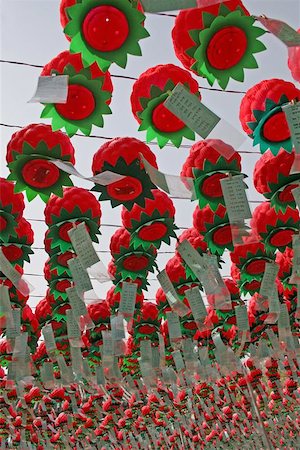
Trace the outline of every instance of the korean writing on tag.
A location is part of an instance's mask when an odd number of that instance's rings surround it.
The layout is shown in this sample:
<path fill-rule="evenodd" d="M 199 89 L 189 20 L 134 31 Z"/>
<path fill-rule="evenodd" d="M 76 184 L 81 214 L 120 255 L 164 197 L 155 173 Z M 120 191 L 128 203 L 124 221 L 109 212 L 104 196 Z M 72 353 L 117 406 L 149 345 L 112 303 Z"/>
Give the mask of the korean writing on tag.
<path fill-rule="evenodd" d="M 276 280 L 279 269 L 279 266 L 275 263 L 266 263 L 265 268 L 265 270 L 262 281 L 259 294 L 263 297 L 268 298 L 273 295 L 274 291 L 277 290 L 276 284 Z"/>
<path fill-rule="evenodd" d="M 298 235 L 294 235 L 293 238 L 293 248 L 292 269 L 292 273 L 290 278 L 288 283 L 295 284 L 300 281 L 300 236 Z"/>
<path fill-rule="evenodd" d="M 244 176 L 242 175 L 236 175 L 236 176 L 224 178 L 220 181 L 226 207 L 229 220 L 230 223 L 238 223 L 243 220 L 251 218 L 252 216 L 245 189 L 247 188 L 243 180 Z"/>
<path fill-rule="evenodd" d="M 122 284 L 121 300 L 120 301 L 119 312 L 125 316 L 123 317 L 133 317 L 134 312 L 135 308 L 136 298 L 137 288 L 137 284 L 135 283 L 129 283 L 124 281 Z"/>
<path fill-rule="evenodd" d="M 259 21 L 264 27 L 280 40 L 288 47 L 300 46 L 300 37 L 299 33 L 286 23 L 280 20 L 266 17 L 255 17 L 255 19 Z"/>
<path fill-rule="evenodd" d="M 182 339 L 182 335 L 179 318 L 177 314 L 173 312 L 168 312 L 166 313 L 168 324 L 168 330 L 170 338 L 170 341 L 175 341 L 175 342 Z"/>
<path fill-rule="evenodd" d="M 240 306 L 236 306 L 235 309 L 235 313 L 236 317 L 237 325 L 238 330 L 243 331 L 249 331 L 250 328 L 249 323 L 247 309 L 246 305 L 242 305 Z"/>
<path fill-rule="evenodd" d="M 75 288 L 71 287 L 66 289 L 67 294 L 70 302 L 73 313 L 75 317 L 85 316 L 87 313 L 87 309 L 85 304 L 83 300 L 79 297 Z"/>
<path fill-rule="evenodd" d="M 68 87 L 69 75 L 54 75 L 52 76 L 41 76 L 38 78 L 38 82 L 35 94 L 33 96 L 27 103 L 55 103 L 64 104 L 67 102 L 68 92 Z"/>
<path fill-rule="evenodd" d="M 88 234 L 85 223 L 83 222 L 68 231 L 68 234 L 72 243 L 74 249 L 84 269 L 86 269 L 99 262 L 99 258 L 93 246 L 93 244 L 89 234 Z"/>
<path fill-rule="evenodd" d="M 299 101 L 295 103 L 290 103 L 282 107 L 283 111 L 285 114 L 288 125 L 290 130 L 291 136 L 292 141 L 295 148 L 295 151 L 298 155 L 300 152 L 300 101 Z M 300 40 L 300 34 L 298 34 L 299 38 Z M 299 45 L 300 47 L 300 43 L 299 41 Z"/>
<path fill-rule="evenodd" d="M 67 328 L 68 338 L 72 340 L 72 339 L 76 339 L 81 338 L 81 333 L 78 324 L 75 320 L 72 309 L 68 309 L 66 312 L 67 324 Z"/>
<path fill-rule="evenodd" d="M 56 344 L 53 331 L 51 324 L 47 324 L 42 328 L 42 332 L 44 339 L 46 347 L 48 354 L 52 352 L 57 350 Z"/>
<path fill-rule="evenodd" d="M 77 258 L 72 258 L 68 260 L 68 265 L 70 269 L 73 280 L 75 284 L 75 287 L 80 296 L 83 293 L 89 291 L 93 289 L 93 287 L 88 274 L 86 270 L 83 267 L 79 259 Z"/>
<path fill-rule="evenodd" d="M 288 311 L 287 306 L 286 304 L 281 304 L 280 307 L 280 312 L 278 320 L 278 327 L 281 328 L 286 329 L 290 329 L 290 320 Z"/>
<path fill-rule="evenodd" d="M 21 309 L 17 308 L 19 309 L 13 309 L 12 312 L 12 317 L 13 321 L 11 322 L 7 322 L 6 327 L 6 335 L 7 339 L 13 339 L 20 335 L 21 331 L 20 329 L 21 325 Z"/>
<path fill-rule="evenodd" d="M 170 96 L 164 101 L 164 106 L 180 119 L 190 128 L 203 138 L 206 139 L 219 122 L 221 119 L 213 112 L 202 103 L 196 95 L 192 94 L 179 82 L 173 90 Z"/>
<path fill-rule="evenodd" d="M 115 341 L 119 341 L 125 339 L 124 319 L 123 315 L 122 314 L 118 314 L 118 316 L 111 316 L 110 319 L 111 327 L 112 339 Z"/>
<path fill-rule="evenodd" d="M 200 291 L 198 287 L 194 287 L 185 291 L 186 298 L 188 299 L 190 307 L 191 307 L 192 313 L 195 320 L 204 321 L 207 315 L 207 311 Z"/>
<path fill-rule="evenodd" d="M 151 341 L 147 339 L 143 340 L 141 340 L 140 345 L 141 358 L 143 362 L 149 361 L 147 362 L 152 362 L 152 350 Z"/>

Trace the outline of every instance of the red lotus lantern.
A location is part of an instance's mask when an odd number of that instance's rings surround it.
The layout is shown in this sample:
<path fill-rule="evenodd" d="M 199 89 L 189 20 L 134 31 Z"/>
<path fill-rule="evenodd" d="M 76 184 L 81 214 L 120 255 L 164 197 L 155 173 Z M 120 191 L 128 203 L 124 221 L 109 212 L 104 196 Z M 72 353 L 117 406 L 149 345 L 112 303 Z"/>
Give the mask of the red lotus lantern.
<path fill-rule="evenodd" d="M 290 174 L 295 158 L 295 151 L 289 154 L 285 150 L 281 149 L 276 157 L 269 151 L 263 154 L 256 164 L 255 166 L 253 179 L 256 190 L 270 200 L 271 206 L 275 208 L 276 212 L 280 210 L 284 212 L 288 206 L 295 207 L 295 201 L 292 192 L 293 189 L 297 187 L 300 179 L 300 173 Z"/>
<path fill-rule="evenodd" d="M 275 157 L 282 148 L 291 154 L 293 146 L 289 129 L 282 106 L 290 101 L 300 97 L 300 91 L 293 83 L 278 79 L 271 79 L 269 80 L 264 80 L 249 89 L 242 100 L 240 107 L 240 121 L 244 130 L 253 140 L 253 145 L 259 145 L 261 153 L 265 153 L 269 149 Z"/>
<path fill-rule="evenodd" d="M 111 95 L 113 88 L 109 72 L 103 73 L 95 63 L 88 68 L 84 69 L 82 60 L 80 54 L 70 54 L 67 50 L 58 55 L 42 68 L 41 76 L 68 75 L 68 93 L 66 103 L 48 103 L 45 107 L 41 114 L 42 118 L 52 118 L 52 129 L 56 131 L 64 127 L 68 135 L 72 136 L 79 130 L 86 135 L 90 135 L 92 128 L 92 124 L 103 128 L 103 115 L 111 113 L 109 106 L 111 99 Z"/>
<path fill-rule="evenodd" d="M 140 246 L 146 250 L 153 246 L 158 249 L 159 249 L 162 243 L 170 244 L 170 237 L 176 237 L 175 230 L 177 228 L 174 223 L 175 209 L 172 200 L 163 192 L 157 189 L 152 190 L 153 199 L 146 199 L 144 208 L 136 204 L 129 212 L 126 208 L 122 208 L 122 221 L 123 225 L 131 235 L 131 242 L 134 248 L 138 248 Z"/>
<path fill-rule="evenodd" d="M 128 277 L 125 279 L 122 278 L 122 274 L 116 266 L 114 258 L 109 262 L 108 267 L 108 272 L 113 278 L 113 283 L 115 287 L 116 292 L 121 292 L 122 290 L 123 281 L 127 282 L 131 282 L 137 285 L 137 293 L 142 295 L 142 291 L 145 290 L 147 291 L 147 286 L 149 286 L 149 282 L 147 281 L 148 271 L 145 276 L 146 277 L 141 278 L 137 276 L 137 278 L 132 279 Z"/>
<path fill-rule="evenodd" d="M 264 202 L 257 206 L 254 211 L 250 224 L 252 228 L 256 229 L 257 232 L 264 244 L 267 252 L 275 252 L 277 249 L 283 252 L 286 247 L 292 247 L 292 238 L 294 234 L 298 232 L 300 222 L 299 211 L 288 206 L 285 212 L 276 212 L 274 208 L 272 208 L 269 202 Z"/>
<path fill-rule="evenodd" d="M 244 68 L 257 68 L 257 63 L 253 54 L 263 51 L 266 47 L 257 39 L 266 32 L 260 28 L 254 26 L 255 19 L 251 17 L 241 1 L 237 0 L 228 1 L 198 8 L 180 11 L 176 18 L 175 25 L 172 31 L 173 44 L 176 55 L 186 68 L 205 78 L 212 85 L 215 79 L 224 90 L 231 78 L 240 81 L 244 81 Z"/>
<path fill-rule="evenodd" d="M 0 221 L 0 227 L 1 239 L 3 242 L 7 242 L 11 236 L 16 236 L 16 232 L 15 229 L 17 225 L 16 219 L 21 218 L 25 207 L 23 193 L 15 193 L 14 190 L 15 184 L 3 178 L 0 178 L 0 214 L 1 212 Z"/>
<path fill-rule="evenodd" d="M 193 225 L 203 237 L 208 246 L 209 249 L 213 254 L 222 255 L 226 249 L 233 250 L 232 233 L 231 228 L 225 206 L 220 204 L 214 212 L 209 205 L 201 209 L 197 206 L 193 215 Z"/>
<path fill-rule="evenodd" d="M 231 260 L 237 267 L 240 271 L 240 277 L 241 283 L 255 281 L 253 280 L 261 281 L 263 277 L 265 271 L 265 267 L 266 263 L 274 261 L 274 256 L 268 252 L 266 250 L 263 242 L 255 241 L 255 237 L 252 233 L 250 236 L 246 238 L 243 245 L 239 245 L 235 247 L 233 252 L 230 253 Z"/>
<path fill-rule="evenodd" d="M 9 295 L 12 306 L 15 305 L 22 308 L 27 302 L 30 296 L 26 296 L 19 291 L 8 278 L 7 278 L 3 276 L 2 275 L 0 271 L 0 282 L 1 286 L 2 284 L 6 286 L 9 290 Z M 23 270 L 21 266 L 15 265 L 15 270 L 16 270 L 21 274 L 19 275 L 23 275 Z"/>
<path fill-rule="evenodd" d="M 196 279 L 190 275 L 187 275 L 185 266 L 182 261 L 182 259 L 176 255 L 170 259 L 167 263 L 165 269 L 167 274 L 176 290 L 178 297 L 183 301 L 185 297 L 185 292 L 186 290 L 196 286 L 201 287 L 201 283 Z"/>
<path fill-rule="evenodd" d="M 207 139 L 196 143 L 191 147 L 189 155 L 183 165 L 181 172 L 181 177 L 186 177 L 194 179 L 195 192 L 199 203 L 200 208 L 204 208 L 208 203 L 212 210 L 216 210 L 221 202 L 224 206 L 224 201 L 222 189 L 220 183 L 221 179 L 226 178 L 229 174 L 233 175 L 240 174 L 241 168 L 241 158 L 238 152 L 233 149 L 233 147 L 220 140 L 212 139 Z"/>
<path fill-rule="evenodd" d="M 46 323 L 50 321 L 52 316 L 52 308 L 49 301 L 47 296 L 42 299 L 39 302 L 36 306 L 35 313 L 37 319 L 40 325 L 40 327 L 43 327 Z"/>
<path fill-rule="evenodd" d="M 166 318 L 166 312 L 171 311 L 171 308 L 164 292 L 162 288 L 159 288 L 156 293 L 156 305 L 158 309 L 159 313 L 158 317 L 161 318 Z"/>
<path fill-rule="evenodd" d="M 145 130 L 147 133 L 147 142 L 157 139 L 159 147 L 162 148 L 170 141 L 177 147 L 179 147 L 184 137 L 188 139 L 195 140 L 195 133 L 162 104 L 168 97 L 170 91 L 179 83 L 185 85 L 190 92 L 199 96 L 200 101 L 199 87 L 198 84 L 187 71 L 172 64 L 166 64 L 164 65 L 158 65 L 147 70 L 139 76 L 138 80 L 134 83 L 131 96 L 131 104 L 133 115 L 140 125 L 139 130 Z"/>
<path fill-rule="evenodd" d="M 155 259 L 157 253 L 155 247 L 150 247 L 147 251 L 140 247 L 134 249 L 130 242 L 131 238 L 129 232 L 124 228 L 119 228 L 114 234 L 111 239 L 110 246 L 110 250 L 115 262 L 117 273 L 120 273 L 123 281 L 128 278 L 134 280 L 137 278 L 142 278 L 146 277 L 148 272 L 154 272 L 154 267 L 156 267 Z"/>
<path fill-rule="evenodd" d="M 159 332 L 160 322 L 158 315 L 158 310 L 155 304 L 151 302 L 145 302 L 141 308 L 140 313 L 134 321 L 133 328 L 133 338 L 135 342 L 139 342 L 141 338 L 142 339 L 149 339 L 152 341 L 157 341 L 158 337 L 157 332 Z"/>
<path fill-rule="evenodd" d="M 29 201 L 33 200 L 38 194 L 46 203 L 52 193 L 62 196 L 62 186 L 73 186 L 68 174 L 61 170 L 48 159 L 51 158 L 57 159 L 75 164 L 74 149 L 69 138 L 60 131 L 53 132 L 50 126 L 42 124 L 32 124 L 25 127 L 13 134 L 8 144 L 6 158 L 10 172 L 9 179 L 16 181 L 15 192 L 26 191 L 26 195 Z"/>
<path fill-rule="evenodd" d="M 30 262 L 29 255 L 34 253 L 31 249 L 34 239 L 34 235 L 33 231 L 29 222 L 23 218 L 19 218 L 17 222 L 17 226 L 15 229 L 16 237 L 10 235 L 9 242 L 2 243 L 0 238 L 0 246 L 5 257 L 9 260 L 11 264 L 16 265 L 23 267 L 25 261 Z"/>
<path fill-rule="evenodd" d="M 28 332 L 28 344 L 32 352 L 34 352 L 36 348 L 38 340 L 40 336 L 39 323 L 35 314 L 32 310 L 29 305 L 25 305 L 22 309 L 21 320 L 21 331 L 26 332 Z"/>
<path fill-rule="evenodd" d="M 88 305 L 88 313 L 95 325 L 94 329 L 86 331 L 86 335 L 90 343 L 89 356 L 88 358 L 91 364 L 98 363 L 101 361 L 100 345 L 103 344 L 101 331 L 105 331 L 110 329 L 110 318 L 111 314 L 107 301 L 103 300 L 95 304 Z"/>
<path fill-rule="evenodd" d="M 52 195 L 47 204 L 44 212 L 46 224 L 51 228 L 46 238 L 51 238 L 51 249 L 57 248 L 62 252 L 72 249 L 68 231 L 74 226 L 82 222 L 86 223 L 91 238 L 94 242 L 98 242 L 96 234 L 99 234 L 99 230 L 101 215 L 101 210 L 99 202 L 96 199 L 88 190 L 81 188 L 73 187 L 64 189 L 62 198 Z"/>
<path fill-rule="evenodd" d="M 135 203 L 144 206 L 146 198 L 153 198 L 151 190 L 155 188 L 149 177 L 146 173 L 140 158 L 140 154 L 153 166 L 157 169 L 156 158 L 154 154 L 147 145 L 135 138 L 123 137 L 125 138 L 115 138 L 103 144 L 93 157 L 92 170 L 94 175 L 100 174 L 106 171 L 114 172 L 120 175 L 124 175 L 123 179 L 113 182 L 107 186 L 97 185 L 92 190 L 101 192 L 99 200 L 110 200 L 113 207 L 123 204 L 129 211 Z"/>
<path fill-rule="evenodd" d="M 258 292 L 259 292 L 261 285 L 262 280 L 262 276 L 258 278 L 258 277 L 254 276 L 249 279 L 242 280 L 241 277 L 241 272 L 240 270 L 235 263 L 232 263 L 231 268 L 231 275 L 234 280 L 238 285 L 240 289 L 241 294 L 248 295 L 246 294 L 250 294 L 252 295 Z"/>
<path fill-rule="evenodd" d="M 71 41 L 69 50 L 73 53 L 81 53 L 85 66 L 88 66 L 96 62 L 103 71 L 106 71 L 113 62 L 124 68 L 126 67 L 128 54 L 140 56 L 141 52 L 139 41 L 149 36 L 143 25 L 145 17 L 138 2 L 113 0 L 85 0 L 83 4 L 79 4 L 74 0 L 62 0 L 60 7 L 61 22 L 64 27 L 64 32 L 67 38 Z"/>

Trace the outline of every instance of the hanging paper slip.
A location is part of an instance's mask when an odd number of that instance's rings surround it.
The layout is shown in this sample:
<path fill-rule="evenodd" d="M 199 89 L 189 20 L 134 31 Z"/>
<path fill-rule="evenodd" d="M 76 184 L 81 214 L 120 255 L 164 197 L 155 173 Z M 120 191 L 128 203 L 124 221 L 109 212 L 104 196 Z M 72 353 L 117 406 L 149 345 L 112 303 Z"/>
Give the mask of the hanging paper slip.
<path fill-rule="evenodd" d="M 105 171 L 102 173 L 92 177 L 86 177 L 79 172 L 77 170 L 72 163 L 66 162 L 61 160 L 57 160 L 49 158 L 49 160 L 61 170 L 69 174 L 69 175 L 73 175 L 82 179 L 93 182 L 100 185 L 106 186 L 121 180 L 121 179 L 125 178 L 125 175 L 117 174 L 113 172 L 109 171 Z"/>
<path fill-rule="evenodd" d="M 254 18 L 259 21 L 264 27 L 280 40 L 288 47 L 300 46 L 300 34 L 289 25 L 281 20 L 265 17 L 259 16 Z"/>
<path fill-rule="evenodd" d="M 292 193 L 295 200 L 296 204 L 299 210 L 300 208 L 300 185 L 299 187 L 292 189 Z"/>
<path fill-rule="evenodd" d="M 205 323 L 205 319 L 207 319 L 207 311 L 200 291 L 198 287 L 194 287 L 185 291 L 185 295 L 188 300 L 192 313 L 196 323 L 199 330 L 202 331 L 210 329 L 213 325 L 211 321 Z"/>
<path fill-rule="evenodd" d="M 6 325 L 9 321 L 11 324 L 13 321 L 12 314 L 11 301 L 10 303 L 9 291 L 8 287 L 2 284 L 0 286 L 0 317 L 2 325 L 2 327 L 6 327 Z"/>
<path fill-rule="evenodd" d="M 290 284 L 296 284 L 300 282 L 300 235 L 294 235 L 293 238 L 293 248 L 292 269 L 292 273 L 290 278 L 289 281 Z"/>
<path fill-rule="evenodd" d="M 1 246 L 0 248 L 0 271 L 4 273 L 4 274 L 13 284 L 24 296 L 28 296 L 34 289 L 34 287 L 22 276 L 20 274 L 12 265 L 3 253 Z"/>
<path fill-rule="evenodd" d="M 89 291 L 93 289 L 93 287 L 88 274 L 86 270 L 83 267 L 78 257 L 77 258 L 73 258 L 68 260 L 68 265 L 71 272 L 72 277 L 75 284 L 75 287 L 79 296 L 80 296 L 85 292 Z"/>
<path fill-rule="evenodd" d="M 174 312 L 166 312 L 167 319 L 168 323 L 168 330 L 171 343 L 177 343 L 182 340 L 182 335 L 179 318 L 178 316 L 179 315 Z"/>
<path fill-rule="evenodd" d="M 126 318 L 132 318 L 134 314 L 136 300 L 137 290 L 137 284 L 133 283 L 123 282 L 122 285 L 121 299 L 120 301 L 119 312 Z"/>
<path fill-rule="evenodd" d="M 230 223 L 234 223 L 239 222 L 243 220 L 251 218 L 252 216 L 245 190 L 247 187 L 243 180 L 245 175 L 236 175 L 236 176 L 224 178 L 220 180 L 221 185 L 226 207 Z"/>
<path fill-rule="evenodd" d="M 54 355 L 57 350 L 57 348 L 53 331 L 51 324 L 47 324 L 42 328 L 42 332 L 44 339 L 46 347 L 47 352 L 50 357 Z"/>
<path fill-rule="evenodd" d="M 245 140 L 245 136 L 223 119 L 222 119 L 202 103 L 196 95 L 192 94 L 180 83 L 172 90 L 170 96 L 164 101 L 164 106 L 185 123 L 190 128 L 204 139 L 208 137 L 221 139 L 230 141 L 233 147 L 238 148 Z M 228 149 L 226 149 L 226 155 L 223 156 L 228 156 Z M 235 152 L 232 148 L 232 154 Z"/>
<path fill-rule="evenodd" d="M 276 280 L 278 274 L 279 268 L 279 267 L 276 263 L 272 262 L 273 263 L 266 263 L 265 268 L 265 270 L 261 284 L 259 293 L 260 295 L 261 296 L 265 298 L 269 298 L 273 293 L 276 288 L 277 291 Z"/>
<path fill-rule="evenodd" d="M 146 160 L 142 154 L 139 155 L 142 161 L 146 171 L 150 178 L 153 183 L 162 190 L 172 196 L 185 199 L 194 199 L 195 197 L 194 191 L 193 178 L 183 177 L 172 175 L 165 174 L 161 172 L 154 167 Z"/>
<path fill-rule="evenodd" d="M 290 174 L 300 173 L 300 101 L 297 102 L 290 103 L 282 107 L 282 109 L 285 114 L 291 135 L 291 139 L 295 150 L 295 158 L 292 166 L 290 172 Z M 300 39 L 300 34 L 297 33 L 299 37 Z"/>
<path fill-rule="evenodd" d="M 111 281 L 111 277 L 108 273 L 106 268 L 98 256 L 95 250 L 90 236 L 87 231 L 85 223 L 81 222 L 79 225 L 75 226 L 68 231 L 68 234 L 72 243 L 74 249 L 84 269 L 88 269 L 88 272 L 101 283 Z"/>
<path fill-rule="evenodd" d="M 68 89 L 69 75 L 54 75 L 52 76 L 41 76 L 38 78 L 38 82 L 35 94 L 33 96 L 27 103 L 54 103 L 65 104 L 67 101 L 68 93 Z"/>
<path fill-rule="evenodd" d="M 81 331 L 89 329 L 94 329 L 95 325 L 88 313 L 86 306 L 84 302 L 78 295 L 76 288 L 73 287 L 65 289 L 68 296 L 69 302 L 70 302 L 74 317 L 77 322 L 79 326 Z"/>
<path fill-rule="evenodd" d="M 181 317 L 186 316 L 189 312 L 189 308 L 182 302 L 181 302 L 173 285 L 165 270 L 162 270 L 157 276 L 157 278 L 165 294 L 169 304 L 172 309 Z"/>
<path fill-rule="evenodd" d="M 221 2 L 225 0 L 141 0 L 142 5 L 145 12 L 153 13 L 157 12 L 174 11 L 193 8 L 197 7 L 201 8 L 221 3 Z"/>
<path fill-rule="evenodd" d="M 68 309 L 66 312 L 67 325 L 67 329 L 68 339 L 72 347 L 81 347 L 83 346 L 83 342 L 81 338 L 81 333 L 78 324 L 75 319 L 73 313 L 72 309 Z"/>

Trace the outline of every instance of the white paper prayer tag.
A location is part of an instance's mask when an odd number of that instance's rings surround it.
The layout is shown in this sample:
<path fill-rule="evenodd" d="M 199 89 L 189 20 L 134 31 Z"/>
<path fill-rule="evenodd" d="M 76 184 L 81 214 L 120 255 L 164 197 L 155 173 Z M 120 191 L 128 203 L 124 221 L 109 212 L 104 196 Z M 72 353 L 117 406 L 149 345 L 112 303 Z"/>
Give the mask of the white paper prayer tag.
<path fill-rule="evenodd" d="M 133 283 L 123 282 L 122 284 L 121 301 L 120 299 L 119 311 L 125 318 L 129 317 L 133 317 L 134 313 L 136 300 L 137 290 L 137 284 Z"/>
<path fill-rule="evenodd" d="M 81 333 L 78 324 L 75 319 L 73 313 L 72 309 L 70 309 L 66 311 L 67 326 L 67 332 L 69 341 L 71 346 L 75 347 L 79 347 L 83 346 L 83 343 L 81 339 Z"/>
<path fill-rule="evenodd" d="M 262 25 L 288 47 L 293 47 L 300 46 L 300 34 L 289 25 L 281 20 L 265 17 L 259 16 L 254 18 L 259 21 Z"/>
<path fill-rule="evenodd" d="M 46 347 L 47 353 L 50 354 L 56 351 L 58 349 L 57 348 L 52 327 L 49 323 L 42 328 L 42 332 L 44 339 Z"/>
<path fill-rule="evenodd" d="M 300 186 L 296 188 L 295 187 L 292 191 L 292 194 L 295 200 L 296 204 L 299 210 L 300 208 Z"/>
<path fill-rule="evenodd" d="M 182 339 L 182 335 L 179 318 L 177 314 L 174 312 L 168 312 L 166 313 L 168 324 L 168 330 L 171 342 L 177 342 L 181 340 Z"/>
<path fill-rule="evenodd" d="M 75 284 L 75 287 L 79 295 L 81 295 L 85 292 L 92 290 L 93 288 L 91 281 L 87 272 L 83 267 L 79 259 L 80 258 L 72 258 L 68 260 L 68 265 L 71 272 L 72 277 Z"/>
<path fill-rule="evenodd" d="M 202 103 L 196 95 L 191 93 L 180 83 L 175 87 L 170 95 L 164 102 L 164 106 L 181 120 L 190 128 L 204 139 L 208 137 L 222 139 L 231 143 L 234 148 L 239 148 L 241 144 L 245 141 L 245 136 L 233 127 L 222 118 L 222 119 Z"/>
<path fill-rule="evenodd" d="M 281 328 L 286 329 L 290 329 L 290 320 L 288 311 L 287 306 L 286 304 L 281 304 L 280 307 L 280 312 L 278 320 L 278 327 Z"/>
<path fill-rule="evenodd" d="M 276 279 L 278 274 L 279 268 L 279 266 L 275 263 L 266 263 L 265 268 L 265 270 L 260 288 L 260 292 L 259 293 L 262 297 L 267 298 L 269 298 L 273 293 L 276 288 L 277 290 L 276 283 Z"/>
<path fill-rule="evenodd" d="M 35 94 L 33 96 L 27 103 L 45 103 L 43 104 L 52 103 L 56 103 L 65 104 L 67 101 L 68 93 L 68 89 L 69 75 L 55 75 L 51 76 L 41 76 L 38 78 L 38 82 Z"/>
<path fill-rule="evenodd" d="M 179 372 L 184 369 L 185 369 L 185 366 L 183 358 L 180 350 L 176 350 L 171 353 L 175 364 L 176 370 L 178 372 Z"/>
<path fill-rule="evenodd" d="M 118 316 L 111 316 L 110 319 L 111 327 L 112 339 L 115 341 L 120 341 L 124 339 L 125 339 L 124 317 L 122 314 L 118 314 Z"/>
<path fill-rule="evenodd" d="M 292 269 L 292 273 L 289 279 L 289 283 L 291 284 L 295 284 L 299 282 L 300 282 L 300 235 L 294 235 L 293 238 L 293 248 Z"/>
<path fill-rule="evenodd" d="M 292 166 L 290 172 L 292 174 L 300 173 L 300 101 L 296 102 L 292 102 L 288 104 L 283 106 L 282 109 L 285 114 L 291 135 L 291 139 L 295 150 L 295 158 Z M 298 36 L 300 37 L 300 33 Z"/>
<path fill-rule="evenodd" d="M 141 358 L 143 362 L 149 361 L 147 362 L 152 362 L 152 348 L 150 339 L 140 340 L 140 348 Z"/>
<path fill-rule="evenodd" d="M 189 313 L 189 308 L 182 302 L 181 302 L 173 285 L 165 270 L 162 270 L 157 276 L 157 278 L 165 294 L 169 304 L 172 309 L 177 312 L 177 313 L 181 318 Z"/>
<path fill-rule="evenodd" d="M 105 186 L 116 182 L 126 177 L 125 175 L 117 174 L 110 171 L 106 171 L 102 173 L 95 176 L 89 177 L 84 176 L 79 172 L 77 170 L 72 163 L 66 162 L 61 160 L 57 160 L 49 158 L 49 160 L 61 170 L 69 174 L 69 175 L 73 175 L 82 179 L 93 182 L 93 183 Z"/>
<path fill-rule="evenodd" d="M 0 249 L 0 271 L 4 273 L 4 274 L 13 284 L 24 296 L 28 296 L 34 289 L 34 287 L 22 277 L 18 271 L 14 269 L 12 265 L 3 253 L 1 246 Z"/>
<path fill-rule="evenodd" d="M 221 2 L 225 0 L 142 0 L 141 2 L 143 6 L 144 11 L 151 13 L 159 12 L 174 11 L 193 8 L 197 8 L 197 7 L 201 8 L 221 3 Z"/>
<path fill-rule="evenodd" d="M 238 223 L 244 220 L 251 218 L 252 216 L 246 193 L 246 186 L 244 182 L 244 177 L 242 174 L 231 177 L 224 178 L 220 181 L 226 207 L 229 220 L 230 223 Z"/>
<path fill-rule="evenodd" d="M 13 339 L 20 335 L 21 331 L 20 329 L 21 325 L 21 310 L 22 309 L 18 308 L 16 309 L 12 309 L 12 319 L 13 319 L 12 323 L 8 322 L 6 325 L 6 335 L 7 339 Z"/>
<path fill-rule="evenodd" d="M 207 311 L 200 291 L 198 287 L 194 287 L 185 291 L 186 298 L 187 298 L 194 318 L 198 326 L 198 321 L 200 329 L 204 326 L 204 322 L 207 316 Z"/>
<path fill-rule="evenodd" d="M 88 268 L 99 262 L 99 258 L 93 246 L 93 244 L 89 234 L 88 234 L 85 223 L 83 222 L 68 231 L 69 236 L 74 249 L 84 269 Z"/>
<path fill-rule="evenodd" d="M 9 294 L 9 290 L 7 286 L 6 286 L 2 284 L 0 286 L 0 318 L 3 317 L 5 318 L 5 324 L 8 321 L 12 322 L 12 311 Z"/>
<path fill-rule="evenodd" d="M 178 176 L 165 174 L 161 172 L 150 164 L 144 157 L 141 153 L 140 157 L 145 169 L 153 184 L 172 196 L 181 198 L 185 199 L 193 199 L 193 178 L 182 178 Z M 191 188 L 187 189 L 187 184 Z"/>
<path fill-rule="evenodd" d="M 277 322 L 280 312 L 280 305 L 277 288 L 276 286 L 271 295 L 271 291 L 270 291 L 268 299 L 269 307 L 269 312 L 267 317 L 265 321 L 266 324 L 273 324 Z"/>
<path fill-rule="evenodd" d="M 242 306 L 236 306 L 235 309 L 235 313 L 236 317 L 237 325 L 238 330 L 242 332 L 247 331 L 251 330 L 250 329 L 248 317 L 247 308 L 245 305 L 240 305 Z"/>

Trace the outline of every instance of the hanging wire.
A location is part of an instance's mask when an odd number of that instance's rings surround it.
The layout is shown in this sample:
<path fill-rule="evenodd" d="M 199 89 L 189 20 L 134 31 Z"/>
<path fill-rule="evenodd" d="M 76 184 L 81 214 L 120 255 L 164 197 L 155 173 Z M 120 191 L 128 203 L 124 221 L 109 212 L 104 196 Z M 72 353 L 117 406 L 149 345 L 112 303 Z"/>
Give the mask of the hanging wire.
<path fill-rule="evenodd" d="M 34 64 L 25 62 L 9 60 L 6 60 L 0 59 L 0 63 L 25 66 L 26 67 L 41 68 L 45 67 L 42 65 Z M 203 86 L 199 86 L 199 89 L 221 92 L 225 93 L 244 94 L 246 93 L 246 91 L 232 90 L 224 90 L 222 89 Z M 111 74 L 109 75 L 113 78 L 124 79 L 135 81 L 137 80 L 137 78 L 130 76 Z M 167 14 L 158 14 L 161 15 L 169 15 Z"/>

